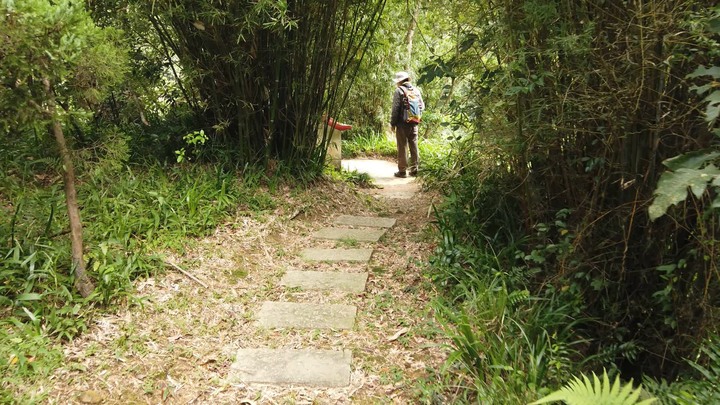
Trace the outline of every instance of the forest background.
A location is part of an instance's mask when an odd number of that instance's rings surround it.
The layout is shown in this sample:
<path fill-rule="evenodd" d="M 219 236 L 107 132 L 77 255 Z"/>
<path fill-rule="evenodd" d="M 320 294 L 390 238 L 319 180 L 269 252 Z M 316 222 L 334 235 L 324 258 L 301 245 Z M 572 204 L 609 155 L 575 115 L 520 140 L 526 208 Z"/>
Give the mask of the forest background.
<path fill-rule="evenodd" d="M 132 296 L 132 281 L 163 267 L 154 251 L 178 247 L 177 239 L 205 234 L 240 205 L 252 211 L 274 204 L 266 186 L 288 181 L 300 187 L 321 178 L 328 139 L 321 117 L 334 116 L 355 126 L 348 148 L 393 151 L 386 139 L 392 72 L 407 69 L 422 89 L 428 106 L 421 135 L 424 182 L 446 195 L 435 211 L 438 247 L 426 271 L 441 293 L 434 306 L 454 349 L 447 368 L 418 391 L 422 400 L 512 403 L 532 402 L 576 376 L 602 373 L 643 382 L 646 390 L 665 403 L 708 403 L 720 400 L 718 221 L 720 179 L 717 120 L 720 109 L 720 8 L 711 1 L 661 0 L 350 1 L 85 1 L 1 0 L 0 43 L 0 303 L 0 366 L 4 376 L 0 400 L 13 402 L 15 382 L 44 378 L 62 360 L 58 344 L 83 332 L 94 313 Z"/>

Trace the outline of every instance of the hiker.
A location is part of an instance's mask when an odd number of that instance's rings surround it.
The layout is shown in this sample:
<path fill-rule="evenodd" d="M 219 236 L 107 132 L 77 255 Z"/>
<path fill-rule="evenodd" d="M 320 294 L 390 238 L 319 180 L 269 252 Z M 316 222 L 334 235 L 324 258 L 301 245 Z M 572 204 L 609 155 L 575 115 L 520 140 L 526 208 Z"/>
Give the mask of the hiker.
<path fill-rule="evenodd" d="M 394 176 L 404 178 L 408 173 L 412 176 L 416 176 L 418 171 L 419 164 L 418 141 L 418 125 L 420 121 L 420 116 L 424 108 L 424 104 L 420 91 L 410 83 L 411 80 L 407 72 L 402 71 L 396 73 L 393 80 L 396 86 L 393 98 L 390 126 L 396 136 L 398 160 L 398 172 L 394 173 Z M 407 151 L 409 145 L 410 161 L 407 160 Z"/>

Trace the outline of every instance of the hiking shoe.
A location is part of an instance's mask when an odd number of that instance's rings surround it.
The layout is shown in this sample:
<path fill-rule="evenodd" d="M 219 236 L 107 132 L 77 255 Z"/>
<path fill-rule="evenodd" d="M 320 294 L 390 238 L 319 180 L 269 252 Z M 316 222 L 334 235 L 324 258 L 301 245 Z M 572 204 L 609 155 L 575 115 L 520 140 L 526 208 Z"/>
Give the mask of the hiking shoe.
<path fill-rule="evenodd" d="M 397 171 L 399 172 L 395 172 L 394 175 L 395 177 L 404 178 L 406 177 L 406 172 L 404 171 Z"/>
<path fill-rule="evenodd" d="M 409 174 L 410 176 L 415 177 L 418 175 L 418 171 L 416 170 L 412 171 L 410 171 Z"/>

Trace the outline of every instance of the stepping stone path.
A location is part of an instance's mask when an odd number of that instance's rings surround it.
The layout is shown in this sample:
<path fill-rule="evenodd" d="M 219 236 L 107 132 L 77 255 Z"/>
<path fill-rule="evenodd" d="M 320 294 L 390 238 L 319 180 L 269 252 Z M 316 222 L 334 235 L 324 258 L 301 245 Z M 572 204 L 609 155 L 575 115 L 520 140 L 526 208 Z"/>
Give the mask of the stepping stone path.
<path fill-rule="evenodd" d="M 396 222 L 396 218 L 374 217 L 366 217 L 346 215 L 342 215 L 335 220 L 335 224 L 339 225 L 356 226 L 372 227 L 383 228 L 391 228 Z"/>
<path fill-rule="evenodd" d="M 237 353 L 236 360 L 231 367 L 230 380 L 246 383 L 258 383 L 282 385 L 302 385 L 318 387 L 342 387 L 350 384 L 352 352 L 348 350 L 284 349 L 256 348 L 242 348 Z M 264 302 L 257 315 L 257 323 L 260 327 L 271 328 L 321 329 L 350 329 L 354 327 L 357 307 L 349 305 L 286 302 Z M 312 238 L 342 241 L 377 242 L 395 223 L 395 218 L 369 217 L 342 215 L 333 220 L 335 227 L 321 229 L 312 234 Z M 368 273 L 321 272 L 292 270 L 287 272 L 279 283 L 285 287 L 312 290 L 333 290 L 359 294 L 364 291 Z M 371 258 L 374 249 L 324 249 L 310 248 L 302 251 L 301 256 L 304 260 L 334 263 L 341 262 L 354 262 L 367 263 Z"/>
<path fill-rule="evenodd" d="M 338 248 L 336 249 L 304 249 L 301 253 L 302 258 L 307 261 L 334 262 L 367 262 L 370 260 L 373 250 L 371 249 L 342 249 Z"/>
<path fill-rule="evenodd" d="M 280 282 L 280 284 L 291 288 L 295 287 L 307 290 L 337 290 L 352 293 L 359 293 L 364 291 L 366 282 L 368 277 L 368 273 L 352 273 L 330 272 L 300 271 L 287 271 L 285 275 Z"/>
<path fill-rule="evenodd" d="M 414 197 L 419 189 L 418 184 L 413 177 L 400 178 L 394 177 L 393 173 L 398 169 L 396 164 L 392 162 L 381 160 L 342 160 L 342 166 L 344 170 L 351 171 L 356 170 L 360 172 L 368 173 L 373 178 L 373 183 L 379 187 L 370 192 L 375 198 L 410 199 Z"/>
<path fill-rule="evenodd" d="M 364 229 L 342 228 L 324 228 L 312 234 L 313 238 L 335 240 L 349 240 L 363 242 L 377 242 L 383 236 L 387 229 L 382 229 L 378 230 L 374 229 Z"/>
<path fill-rule="evenodd" d="M 293 350 L 271 349 L 241 349 L 237 354 L 238 361 L 231 366 L 231 370 L 240 381 L 250 382 L 280 384 L 300 384 L 331 387 L 347 386 L 350 378 L 352 353 L 348 350 L 339 351 L 327 350 Z"/>
<path fill-rule="evenodd" d="M 235 363 L 231 366 L 231 379 L 247 383 L 292 384 L 326 387 L 344 386 L 349 385 L 352 355 L 348 350 L 339 351 L 268 349 L 241 349 L 237 354 Z M 353 329 L 357 308 L 349 305 L 282 302 L 264 302 L 257 315 L 258 326 L 269 328 L 328 329 Z M 368 273 L 321 272 L 293 270 L 286 272 L 279 285 L 291 288 L 335 290 L 356 293 L 364 291 Z M 346 240 L 350 239 L 375 242 L 396 222 L 394 218 L 363 217 L 344 215 L 335 219 L 336 228 L 325 228 L 313 234 L 316 239 Z M 369 262 L 374 249 L 304 249 L 300 256 L 307 261 L 336 262 Z M 370 229 L 345 228 L 339 226 L 362 226 Z"/>
<path fill-rule="evenodd" d="M 356 307 L 352 306 L 336 304 L 317 304 L 282 302 L 265 302 L 262 307 L 258 315 L 258 321 L 261 326 L 281 328 L 286 327 L 318 329 L 350 329 L 354 326 L 354 322 L 356 313 Z"/>

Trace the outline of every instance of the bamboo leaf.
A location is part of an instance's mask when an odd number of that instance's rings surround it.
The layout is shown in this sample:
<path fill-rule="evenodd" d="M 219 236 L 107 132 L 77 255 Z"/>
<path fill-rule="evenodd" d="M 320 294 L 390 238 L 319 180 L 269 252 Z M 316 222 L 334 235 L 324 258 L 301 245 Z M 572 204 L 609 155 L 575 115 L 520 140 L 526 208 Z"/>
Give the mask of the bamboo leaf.
<path fill-rule="evenodd" d="M 25 307 L 22 307 L 23 310 L 26 314 L 33 322 L 37 321 L 37 317 L 30 311 Z"/>
<path fill-rule="evenodd" d="M 25 293 L 19 295 L 14 298 L 18 301 L 37 301 L 42 299 L 42 295 L 37 293 Z"/>

